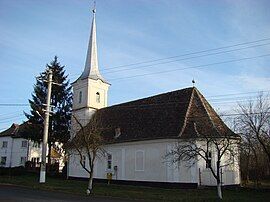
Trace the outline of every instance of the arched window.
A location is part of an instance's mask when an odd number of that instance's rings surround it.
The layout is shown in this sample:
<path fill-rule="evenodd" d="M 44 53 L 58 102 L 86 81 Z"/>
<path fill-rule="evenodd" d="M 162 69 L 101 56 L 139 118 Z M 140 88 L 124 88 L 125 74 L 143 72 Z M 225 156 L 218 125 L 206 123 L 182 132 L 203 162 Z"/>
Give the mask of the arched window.
<path fill-rule="evenodd" d="M 100 93 L 98 91 L 96 94 L 96 102 L 99 103 L 100 103 Z"/>
<path fill-rule="evenodd" d="M 83 102 L 82 101 L 82 91 L 80 91 L 79 94 L 79 103 Z"/>

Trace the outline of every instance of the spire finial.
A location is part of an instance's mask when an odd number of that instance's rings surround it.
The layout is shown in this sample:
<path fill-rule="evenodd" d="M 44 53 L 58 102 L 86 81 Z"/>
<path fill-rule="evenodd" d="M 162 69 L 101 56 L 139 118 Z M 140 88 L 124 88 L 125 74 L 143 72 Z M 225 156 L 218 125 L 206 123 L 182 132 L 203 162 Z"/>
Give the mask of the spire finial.
<path fill-rule="evenodd" d="M 195 81 L 193 77 L 192 82 L 194 88 L 195 85 Z"/>
<path fill-rule="evenodd" d="M 94 1 L 93 7 L 92 11 L 95 16 L 96 10 L 96 1 Z"/>

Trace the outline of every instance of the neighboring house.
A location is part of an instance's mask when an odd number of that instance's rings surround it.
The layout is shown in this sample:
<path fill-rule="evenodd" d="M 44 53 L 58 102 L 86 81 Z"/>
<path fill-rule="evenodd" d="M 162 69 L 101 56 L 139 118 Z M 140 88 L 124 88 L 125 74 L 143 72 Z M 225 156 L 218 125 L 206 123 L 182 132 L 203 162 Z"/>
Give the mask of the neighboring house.
<path fill-rule="evenodd" d="M 25 129 L 27 122 L 20 125 L 16 124 L 12 124 L 12 126 L 6 130 L 0 133 L 0 166 L 5 167 L 9 167 L 24 166 L 26 161 L 31 161 L 33 166 L 36 167 L 40 166 L 42 150 L 42 143 L 33 142 L 22 137 L 22 134 L 25 133 Z M 61 171 L 65 164 L 64 159 L 63 144 L 56 142 L 51 149 L 51 164 L 58 163 L 59 165 L 59 170 Z M 47 152 L 48 155 L 48 149 Z"/>
<path fill-rule="evenodd" d="M 0 166 L 3 167 L 11 167 L 24 166 L 26 161 L 31 161 L 37 164 L 40 162 L 41 156 L 41 149 L 39 144 L 33 142 L 21 137 L 21 131 L 24 126 L 25 128 L 25 124 L 17 125 L 19 124 L 12 124 L 12 126 L 6 130 L 0 133 Z"/>
<path fill-rule="evenodd" d="M 107 96 L 109 85 L 100 74 L 98 66 L 96 36 L 95 11 L 94 13 L 90 39 L 84 71 L 80 77 L 72 84 L 73 88 L 73 115 L 81 122 L 83 126 L 87 125 L 92 115 L 96 112 L 95 116 L 98 116 L 100 121 L 100 128 L 110 128 L 102 133 L 104 140 L 106 155 L 96 160 L 94 170 L 94 178 L 102 179 L 106 179 L 108 173 L 113 173 L 113 179 L 127 183 L 131 182 L 150 183 L 177 183 L 184 186 L 211 185 L 215 185 L 216 183 L 209 169 L 203 160 L 194 163 L 191 167 L 187 167 L 185 163 L 181 162 L 173 165 L 164 158 L 167 152 L 171 150 L 176 144 L 184 139 L 191 138 L 198 138 L 208 134 L 217 137 L 217 138 L 225 134 L 234 137 L 236 136 L 224 123 L 199 91 L 193 87 L 154 96 L 109 107 L 107 107 Z M 233 166 L 228 166 L 223 169 L 222 181 L 224 185 L 236 185 L 240 184 L 238 157 L 236 155 Z M 87 178 L 88 174 L 81 166 L 79 162 L 80 158 L 74 154 L 70 156 L 68 164 L 68 176 L 76 178 Z M 71 132 L 73 138 L 79 128 L 73 118 Z M 212 164 L 214 167 L 215 151 L 211 150 Z M 140 88 L 142 84 L 137 86 Z"/>

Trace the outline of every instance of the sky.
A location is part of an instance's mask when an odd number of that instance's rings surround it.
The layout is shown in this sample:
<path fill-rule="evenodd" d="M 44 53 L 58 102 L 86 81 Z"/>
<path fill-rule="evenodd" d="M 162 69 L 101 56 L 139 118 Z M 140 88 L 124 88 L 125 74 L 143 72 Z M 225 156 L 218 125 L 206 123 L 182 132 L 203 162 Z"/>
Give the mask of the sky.
<path fill-rule="evenodd" d="M 109 106 L 120 103 L 192 86 L 192 80 L 195 79 L 195 85 L 219 113 L 227 113 L 235 110 L 236 103 L 254 99 L 259 91 L 270 92 L 270 1 L 266 0 L 130 0 L 97 0 L 96 5 L 97 11 L 96 16 L 99 65 L 101 73 L 111 84 L 108 97 Z M 32 94 L 36 76 L 45 69 L 46 64 L 53 60 L 54 56 L 58 56 L 60 62 L 65 68 L 71 82 L 77 79 L 83 71 L 86 55 L 92 17 L 93 0 L 0 0 L 0 131 L 6 129 L 13 123 L 21 123 L 26 120 L 22 112 L 29 112 L 29 106 L 1 106 L 1 104 L 27 104 Z"/>

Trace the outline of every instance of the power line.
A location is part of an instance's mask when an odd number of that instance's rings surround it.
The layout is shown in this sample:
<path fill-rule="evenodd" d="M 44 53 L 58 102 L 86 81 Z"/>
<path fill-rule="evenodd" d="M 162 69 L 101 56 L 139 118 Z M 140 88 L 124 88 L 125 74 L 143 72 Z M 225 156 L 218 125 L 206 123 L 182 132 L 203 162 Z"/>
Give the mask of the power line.
<path fill-rule="evenodd" d="M 254 91 L 241 93 L 237 93 L 227 94 L 223 94 L 217 95 L 207 96 L 207 98 L 214 97 L 223 97 L 237 95 L 248 94 L 252 94 L 265 93 L 270 92 L 270 90 L 257 90 L 259 91 Z"/>
<path fill-rule="evenodd" d="M 241 43 L 234 44 L 232 45 L 224 46 L 216 48 L 208 49 L 199 51 L 191 52 L 179 55 L 168 57 L 166 57 L 158 59 L 150 60 L 134 63 L 123 65 L 115 66 L 103 69 L 106 70 L 120 68 L 120 67 L 124 67 L 138 65 L 146 63 L 149 63 L 164 60 L 180 57 L 192 55 L 197 54 L 208 52 L 220 50 L 235 47 L 249 44 L 256 43 L 270 40 L 270 38 L 263 38 L 258 40 L 245 42 Z"/>
<path fill-rule="evenodd" d="M 160 74 L 171 72 L 184 70 L 189 69 L 200 69 L 206 67 L 217 65 L 229 63 L 242 61 L 254 59 L 259 58 L 266 57 L 270 56 L 270 52 L 269 54 L 260 55 L 252 57 L 248 57 L 237 59 L 230 60 L 219 62 L 211 63 L 200 65 L 191 66 L 183 68 L 178 68 L 167 70 L 155 72 L 150 73 L 140 74 L 132 76 L 126 77 L 122 77 L 111 79 L 110 78 L 111 82 L 113 79 L 114 81 L 119 80 L 134 78 L 139 77 L 151 75 Z"/>
<path fill-rule="evenodd" d="M 19 117 L 18 117 L 15 119 L 6 120 L 0 121 L 0 124 L 11 122 L 13 122 L 15 120 L 21 119 L 22 117 L 23 116 Z"/>
<path fill-rule="evenodd" d="M 15 106 L 13 107 L 22 106 L 29 106 L 29 104 L 19 103 L 0 103 L 0 107 L 4 106 L 2 107 L 9 106 Z"/>
<path fill-rule="evenodd" d="M 6 113 L 0 114 L 0 118 L 8 116 L 17 115 L 22 112 L 20 111 L 22 110 L 18 111 L 15 111 L 10 113 Z"/>
<path fill-rule="evenodd" d="M 0 131 L 5 130 L 9 127 L 3 127 L 5 128 L 0 128 Z"/>
<path fill-rule="evenodd" d="M 199 54 L 209 52 L 225 49 L 231 48 L 239 46 L 261 42 L 270 40 L 270 38 L 264 38 L 262 39 L 251 41 L 225 46 L 220 47 L 216 48 L 203 50 L 199 51 L 191 52 L 179 55 L 168 57 L 151 60 L 144 61 L 140 62 L 123 65 L 115 66 L 103 69 L 103 70 L 100 71 L 107 71 L 113 69 L 118 69 L 124 67 L 139 65 L 144 64 L 156 62 L 164 60 L 172 59 L 174 58 L 187 56 Z M 265 44 L 257 45 L 246 47 L 249 48 L 259 46 L 268 45 L 268 43 Z M 69 76 L 71 76 L 71 78 L 77 78 L 78 75 L 81 75 L 79 74 L 74 74 Z M 244 49 L 246 48 L 244 46 L 244 48 L 240 48 L 239 50 Z M 230 50 L 228 51 L 232 51 L 234 50 Z M 203 56 L 198 56 L 201 57 Z M 215 52 L 214 54 L 216 54 Z"/>
<path fill-rule="evenodd" d="M 246 115 L 246 114 L 242 113 L 228 113 L 230 114 L 225 114 L 217 115 L 220 117 L 232 117 Z M 212 117 L 211 115 L 204 115 L 202 116 L 188 116 L 185 118 L 192 118 L 197 119 L 208 118 L 209 116 Z M 270 112 L 266 111 L 268 112 L 253 112 L 248 114 L 249 115 L 259 115 L 263 113 L 268 114 L 270 114 Z M 91 120 L 89 119 L 77 119 L 80 120 Z M 115 120 L 112 118 L 110 119 L 108 120 Z"/>
<path fill-rule="evenodd" d="M 258 91 L 254 91 L 242 93 L 225 94 L 221 94 L 208 96 L 204 97 L 206 98 L 211 98 L 206 100 L 210 101 L 214 101 L 213 102 L 226 99 L 240 99 L 256 97 L 256 95 L 250 96 L 233 97 L 229 98 L 222 98 L 223 97 L 234 96 L 239 95 L 243 95 L 254 94 L 262 92 L 262 93 L 266 93 L 270 92 L 270 90 L 262 90 Z M 0 106 L 29 106 L 29 104 L 21 103 L 0 103 Z M 216 97 L 221 97 L 221 98 L 213 99 Z M 150 97 L 145 97 L 148 98 L 153 96 L 148 96 Z M 242 101 L 240 100 L 234 100 L 237 101 Z M 141 98 L 141 99 L 145 99 L 146 98 Z M 251 99 L 246 100 L 248 101 Z M 138 101 L 137 100 L 133 100 L 136 101 Z M 128 100 L 127 102 L 129 102 Z M 20 112 L 19 110 L 18 112 Z M 12 114 L 14 114 L 13 112 Z"/>
<path fill-rule="evenodd" d="M 1 116 L 0 121 L 3 120 L 7 120 L 17 118 L 18 117 L 20 117 L 25 114 L 18 114 L 20 115 L 16 115 L 8 117 L 2 117 Z"/>
<path fill-rule="evenodd" d="M 160 108 L 169 107 L 175 107 L 175 105 L 183 104 L 187 104 L 191 103 L 189 101 L 185 102 L 179 102 L 175 101 L 173 102 L 166 102 L 152 103 L 142 104 L 124 105 L 120 104 L 118 105 L 110 106 L 112 109 L 112 107 L 115 108 L 128 108 L 132 109 L 145 108 L 156 106 Z M 239 100 L 235 101 L 234 101 L 236 105 L 237 103 L 237 101 L 239 102 L 243 101 L 247 101 L 248 102 L 253 100 L 252 99 L 248 100 Z M 217 102 L 217 104 L 224 103 L 231 103 L 229 102 Z M 270 98 L 269 98 L 265 100 L 270 100 Z M 214 103 L 216 102 L 211 102 Z"/>
<path fill-rule="evenodd" d="M 269 45 L 270 43 L 265 43 L 267 44 L 261 44 L 247 47 L 235 49 L 232 50 L 222 51 L 214 53 L 207 54 L 196 56 L 188 57 L 175 60 L 168 61 L 164 62 L 151 64 L 147 65 L 141 66 L 130 68 L 123 68 L 119 70 L 111 71 L 103 73 L 105 74 L 109 74 L 118 72 L 127 71 L 131 71 L 131 70 L 144 68 L 154 66 L 165 64 L 171 63 L 174 62 L 182 61 L 192 59 L 204 57 L 215 55 L 219 55 L 220 54 L 232 52 L 246 49 L 256 47 L 262 46 Z M 104 69 L 103 71 L 105 71 Z"/>

